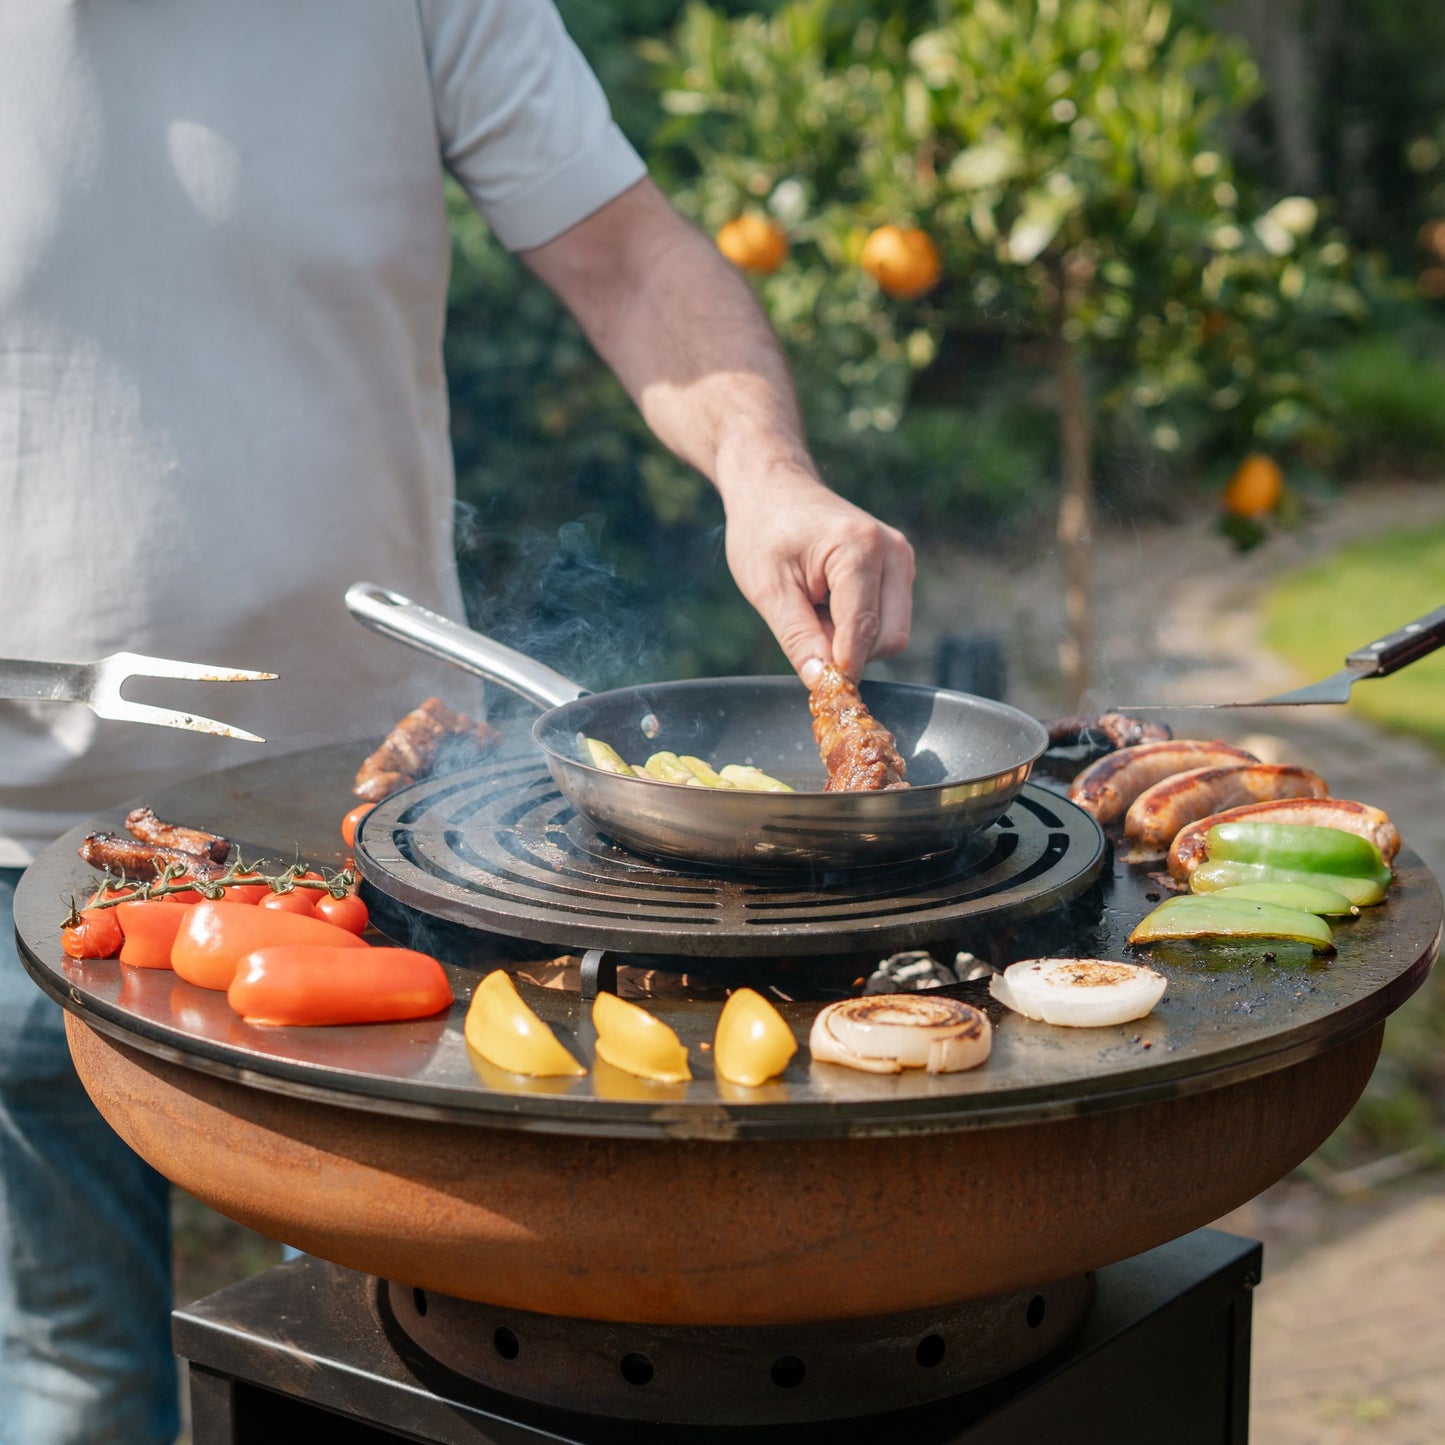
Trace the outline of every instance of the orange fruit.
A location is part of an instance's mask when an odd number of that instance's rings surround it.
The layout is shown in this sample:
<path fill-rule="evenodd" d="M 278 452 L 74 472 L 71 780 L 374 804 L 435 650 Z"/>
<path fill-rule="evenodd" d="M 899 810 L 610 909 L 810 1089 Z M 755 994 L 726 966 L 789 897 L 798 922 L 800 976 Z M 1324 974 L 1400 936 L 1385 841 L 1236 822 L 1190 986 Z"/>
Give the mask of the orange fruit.
<path fill-rule="evenodd" d="M 872 231 L 865 240 L 859 259 L 863 269 L 876 280 L 882 290 L 891 297 L 909 299 L 921 296 L 935 286 L 941 277 L 941 261 L 937 247 L 929 235 L 920 229 L 887 224 Z"/>
<path fill-rule="evenodd" d="M 1224 511 L 1234 516 L 1248 518 L 1260 518 L 1275 510 L 1283 494 L 1283 476 L 1279 467 L 1273 459 L 1263 454 L 1254 453 L 1244 457 L 1223 491 L 1221 502 Z"/>
<path fill-rule="evenodd" d="M 749 212 L 728 221 L 718 230 L 716 242 L 723 255 L 739 267 L 763 274 L 769 274 L 777 270 L 789 253 L 789 245 L 785 234 L 776 223 L 755 212 Z"/>

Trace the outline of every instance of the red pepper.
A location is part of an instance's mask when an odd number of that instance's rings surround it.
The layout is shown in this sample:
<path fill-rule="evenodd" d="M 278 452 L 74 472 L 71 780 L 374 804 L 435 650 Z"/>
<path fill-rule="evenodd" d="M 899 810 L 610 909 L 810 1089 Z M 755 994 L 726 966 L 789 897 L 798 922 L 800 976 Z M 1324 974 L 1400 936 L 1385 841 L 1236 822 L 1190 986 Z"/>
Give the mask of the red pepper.
<path fill-rule="evenodd" d="M 354 950 L 323 946 L 289 945 L 258 948 L 240 960 L 228 992 L 228 1002 L 249 1024 L 324 1025 L 368 1023 L 426 1017 L 449 1007 L 454 998 L 443 968 L 433 957 L 411 950 L 391 947 Z"/>
<path fill-rule="evenodd" d="M 136 967 L 170 969 L 172 944 L 181 925 L 195 910 L 177 905 L 173 900 L 174 895 L 166 895 L 159 898 L 121 902 L 113 911 L 119 915 L 119 923 L 124 935 L 119 955 L 121 963 Z"/>
<path fill-rule="evenodd" d="M 222 991 L 229 987 L 241 958 L 257 949 L 286 944 L 330 945 L 341 948 L 364 949 L 370 947 L 359 937 L 320 919 L 244 904 L 207 901 L 185 912 L 185 926 L 175 937 L 172 959 L 177 974 L 187 982 Z"/>

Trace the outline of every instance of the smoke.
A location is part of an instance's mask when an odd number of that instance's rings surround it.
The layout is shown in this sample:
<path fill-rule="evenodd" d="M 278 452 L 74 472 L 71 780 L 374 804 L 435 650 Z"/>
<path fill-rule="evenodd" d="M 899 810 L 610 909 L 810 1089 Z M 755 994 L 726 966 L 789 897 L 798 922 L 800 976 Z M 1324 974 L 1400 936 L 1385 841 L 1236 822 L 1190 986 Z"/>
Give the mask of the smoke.
<path fill-rule="evenodd" d="M 607 530 L 602 516 L 589 515 L 565 522 L 553 532 L 515 523 L 492 530 L 479 507 L 459 502 L 456 521 L 457 552 L 468 618 L 474 628 L 595 690 L 644 681 L 659 673 L 662 635 L 658 614 L 674 584 L 654 576 L 637 583 L 624 578 L 609 555 Z"/>

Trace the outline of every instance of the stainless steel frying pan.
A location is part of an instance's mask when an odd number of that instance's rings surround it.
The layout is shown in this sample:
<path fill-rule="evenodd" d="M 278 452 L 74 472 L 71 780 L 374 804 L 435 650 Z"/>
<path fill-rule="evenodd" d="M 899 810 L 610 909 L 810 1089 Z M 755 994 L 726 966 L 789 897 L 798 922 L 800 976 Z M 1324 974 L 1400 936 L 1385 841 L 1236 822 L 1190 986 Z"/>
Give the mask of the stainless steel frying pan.
<path fill-rule="evenodd" d="M 560 790 L 576 810 L 617 842 L 647 855 L 730 867 L 851 866 L 916 859 L 958 847 L 1003 815 L 1049 742 L 1040 722 L 1004 704 L 970 695 L 909 684 L 864 682 L 861 693 L 870 710 L 894 733 L 912 786 L 893 792 L 823 793 L 826 776 L 812 737 L 806 690 L 793 677 L 747 677 L 669 682 L 591 693 L 548 667 L 372 583 L 356 583 L 346 593 L 347 608 L 366 626 L 514 691 L 544 710 L 531 731 Z M 701 757 L 717 768 L 728 763 L 751 764 L 794 787 L 794 794 L 696 788 L 602 771 L 582 760 L 579 738 L 599 737 L 633 764 L 660 750 Z"/>

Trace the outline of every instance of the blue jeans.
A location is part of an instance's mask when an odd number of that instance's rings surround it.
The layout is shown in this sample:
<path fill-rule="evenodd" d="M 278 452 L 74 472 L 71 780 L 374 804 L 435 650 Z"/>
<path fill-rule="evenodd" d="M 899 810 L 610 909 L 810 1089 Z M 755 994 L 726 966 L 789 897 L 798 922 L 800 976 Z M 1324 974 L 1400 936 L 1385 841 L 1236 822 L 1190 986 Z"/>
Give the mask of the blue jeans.
<path fill-rule="evenodd" d="M 0 1445 L 169 1445 L 179 1430 L 177 1372 L 170 1336 L 171 1260 L 168 1183 L 118 1139 L 90 1101 L 73 1070 L 62 1026 L 62 1010 L 40 991 L 23 969 L 14 946 L 13 897 L 20 870 L 0 868 Z"/>

